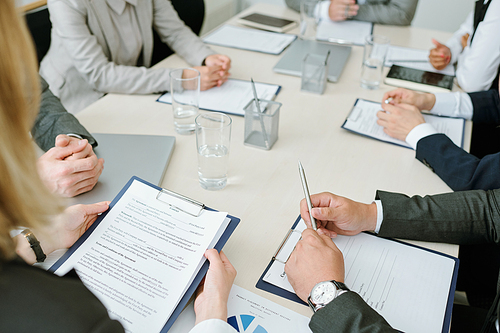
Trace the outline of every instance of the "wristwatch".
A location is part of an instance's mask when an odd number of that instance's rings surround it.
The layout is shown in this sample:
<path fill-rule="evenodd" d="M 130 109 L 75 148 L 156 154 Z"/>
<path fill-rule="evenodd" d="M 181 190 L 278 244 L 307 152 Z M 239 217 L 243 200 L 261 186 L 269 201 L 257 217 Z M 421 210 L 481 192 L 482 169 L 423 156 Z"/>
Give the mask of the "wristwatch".
<path fill-rule="evenodd" d="M 38 240 L 30 229 L 26 229 L 21 232 L 21 233 L 26 239 L 29 242 L 30 246 L 34 252 L 36 257 L 37 262 L 43 262 L 46 258 L 46 256 L 42 249 Z"/>
<path fill-rule="evenodd" d="M 333 300 L 340 295 L 350 290 L 347 287 L 344 283 L 333 280 L 321 282 L 315 285 L 311 291 L 310 295 L 307 300 L 310 307 L 315 312 L 324 307 Z"/>

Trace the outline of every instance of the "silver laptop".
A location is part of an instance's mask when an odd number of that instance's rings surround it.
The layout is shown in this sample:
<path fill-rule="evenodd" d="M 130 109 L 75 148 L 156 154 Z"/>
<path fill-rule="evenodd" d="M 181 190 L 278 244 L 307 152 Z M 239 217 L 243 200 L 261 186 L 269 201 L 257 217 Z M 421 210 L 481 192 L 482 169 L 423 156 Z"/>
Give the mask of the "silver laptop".
<path fill-rule="evenodd" d="M 172 154 L 175 143 L 175 137 L 169 136 L 133 135 L 111 134 L 92 134 L 99 144 L 95 149 L 95 153 L 100 158 L 104 158 L 104 169 L 95 187 L 90 191 L 77 196 L 71 199 L 73 204 L 88 204 L 102 201 L 113 200 L 114 198 L 132 176 L 136 176 L 156 185 L 160 185 L 162 181 Z"/>
<path fill-rule="evenodd" d="M 308 53 L 318 54 L 326 56 L 329 49 L 331 53 L 329 59 L 329 69 L 328 80 L 331 82 L 337 82 L 340 76 L 351 51 L 351 47 L 347 46 L 325 43 L 309 40 L 296 39 L 285 52 L 282 57 L 273 69 L 277 73 L 296 76 L 301 76 L 302 61 Z"/>

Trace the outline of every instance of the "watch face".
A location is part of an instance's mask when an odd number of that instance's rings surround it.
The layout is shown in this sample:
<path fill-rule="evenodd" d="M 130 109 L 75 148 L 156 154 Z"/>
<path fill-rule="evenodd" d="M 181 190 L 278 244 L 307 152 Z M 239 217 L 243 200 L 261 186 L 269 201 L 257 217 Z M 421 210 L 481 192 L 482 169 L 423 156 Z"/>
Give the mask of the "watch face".
<path fill-rule="evenodd" d="M 316 305 L 321 304 L 326 304 L 330 302 L 330 301 L 334 299 L 337 293 L 337 289 L 336 287 L 332 282 L 326 281 L 327 282 L 322 282 L 316 285 L 311 292 L 311 299 Z"/>

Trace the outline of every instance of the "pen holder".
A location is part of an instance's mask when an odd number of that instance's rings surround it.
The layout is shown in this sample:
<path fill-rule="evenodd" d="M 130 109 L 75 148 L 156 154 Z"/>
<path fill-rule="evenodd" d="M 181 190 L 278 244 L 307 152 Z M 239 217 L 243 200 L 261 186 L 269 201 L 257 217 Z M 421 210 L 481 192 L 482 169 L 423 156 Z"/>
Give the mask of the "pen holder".
<path fill-rule="evenodd" d="M 318 94 L 323 94 L 326 87 L 327 80 L 328 66 L 328 56 L 316 54 L 307 54 L 304 59 L 302 63 L 302 70 L 301 91 L 310 92 Z"/>
<path fill-rule="evenodd" d="M 278 138 L 279 118 L 279 112 L 282 104 L 278 102 L 266 100 L 259 100 L 259 103 L 261 112 L 259 112 L 254 99 L 253 99 L 244 107 L 245 115 L 245 120 L 244 143 L 246 145 L 267 150 L 270 150 Z"/>

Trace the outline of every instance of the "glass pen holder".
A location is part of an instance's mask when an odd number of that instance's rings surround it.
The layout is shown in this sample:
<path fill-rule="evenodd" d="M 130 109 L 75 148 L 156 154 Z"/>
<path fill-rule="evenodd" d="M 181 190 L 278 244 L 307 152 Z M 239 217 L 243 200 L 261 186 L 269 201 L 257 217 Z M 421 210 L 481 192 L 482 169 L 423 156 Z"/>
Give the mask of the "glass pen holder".
<path fill-rule="evenodd" d="M 254 98 L 244 107 L 245 117 L 244 143 L 245 145 L 267 150 L 270 150 L 278 138 L 279 118 L 279 112 L 282 104 L 278 102 L 266 100 L 259 100 L 260 113 L 255 102 Z"/>
<path fill-rule="evenodd" d="M 301 91 L 309 92 L 319 94 L 323 94 L 325 90 L 327 82 L 328 65 L 329 55 L 307 54 L 303 60 L 302 64 L 301 85 Z"/>

